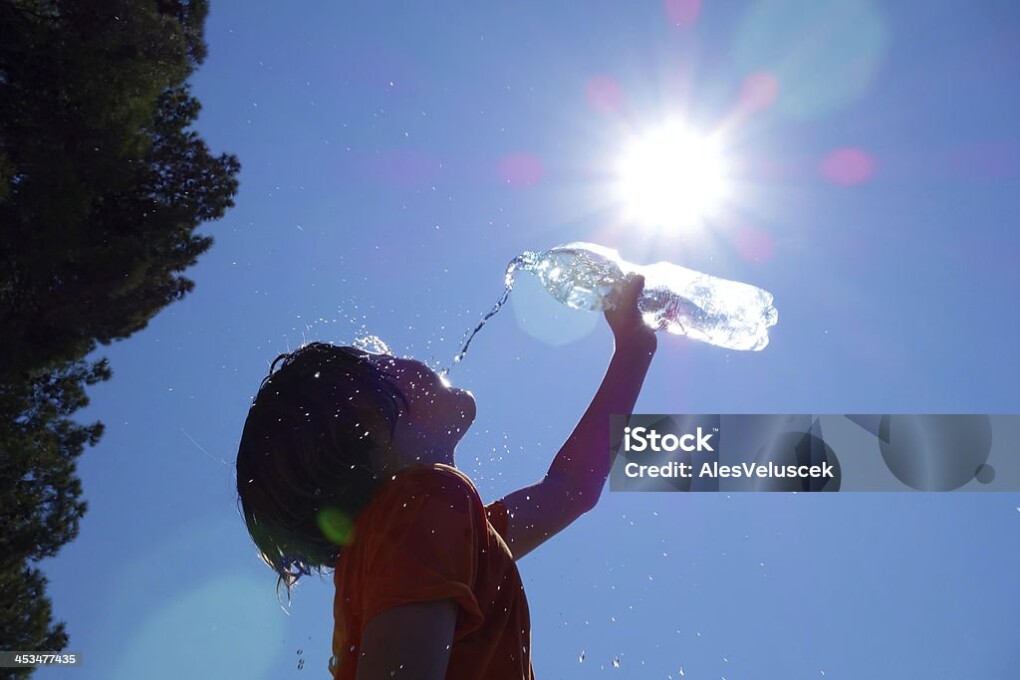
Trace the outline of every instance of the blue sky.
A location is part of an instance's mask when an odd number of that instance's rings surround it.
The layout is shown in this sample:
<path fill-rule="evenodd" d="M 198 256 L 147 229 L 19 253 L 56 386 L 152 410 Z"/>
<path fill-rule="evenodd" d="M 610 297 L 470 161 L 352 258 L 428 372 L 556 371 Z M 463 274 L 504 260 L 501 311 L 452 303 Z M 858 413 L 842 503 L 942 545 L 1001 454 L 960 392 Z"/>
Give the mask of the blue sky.
<path fill-rule="evenodd" d="M 766 288 L 774 294 L 780 318 L 765 351 L 741 353 L 663 336 L 637 408 L 644 413 L 1020 413 L 1020 363 L 1013 360 L 1020 281 L 1020 237 L 1016 232 L 1020 174 L 1020 8 L 1011 2 L 820 2 L 328 3 L 215 2 L 207 24 L 208 59 L 192 82 L 204 108 L 198 128 L 213 150 L 235 152 L 244 164 L 236 208 L 203 230 L 217 242 L 189 273 L 197 289 L 130 339 L 96 352 L 111 359 L 115 377 L 95 390 L 81 421 L 103 420 L 107 434 L 78 465 L 89 506 L 78 539 L 45 565 L 57 616 L 65 621 L 88 678 L 322 678 L 330 655 L 332 583 L 308 578 L 285 613 L 236 511 L 233 463 L 247 407 L 274 356 L 312 339 L 344 343 L 366 334 L 380 335 L 396 353 L 447 364 L 467 331 L 500 296 L 503 268 L 517 253 L 584 239 L 617 248 L 632 262 L 666 260 Z M 684 678 L 1008 678 L 1016 671 L 1015 604 L 1020 596 L 1020 494 L 615 494 L 607 491 L 596 509 L 519 564 L 532 608 L 535 674 L 550 678 Z M 506 310 L 494 318 L 450 377 L 478 400 L 478 419 L 457 450 L 458 466 L 474 479 L 486 503 L 539 478 L 593 395 L 611 354 L 612 336 L 599 316 L 560 308 L 529 280 L 521 281 Z M 732 199 L 700 230 L 671 230 L 625 221 L 609 187 L 609 169 L 622 141 L 671 116 L 706 132 L 723 130 L 734 173 Z"/>

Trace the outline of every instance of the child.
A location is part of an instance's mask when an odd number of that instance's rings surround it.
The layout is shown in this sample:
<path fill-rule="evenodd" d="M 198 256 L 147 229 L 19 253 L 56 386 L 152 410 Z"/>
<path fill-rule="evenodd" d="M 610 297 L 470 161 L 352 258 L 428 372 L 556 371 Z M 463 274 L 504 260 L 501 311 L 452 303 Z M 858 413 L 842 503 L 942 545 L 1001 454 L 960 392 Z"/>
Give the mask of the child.
<path fill-rule="evenodd" d="M 265 562 L 276 571 L 287 590 L 312 569 L 335 567 L 334 636 L 330 669 L 336 678 L 365 680 L 378 678 L 527 680 L 532 677 L 529 609 L 515 562 L 596 505 L 617 449 L 609 443 L 609 414 L 631 412 L 656 348 L 656 336 L 642 321 L 636 302 L 644 283 L 640 276 L 630 278 L 620 293 L 617 308 L 604 313 L 616 339 L 613 356 L 598 392 L 541 481 L 484 507 L 471 481 L 454 467 L 454 448 L 475 418 L 475 401 L 469 392 L 449 387 L 421 362 L 316 342 L 277 358 L 259 390 L 246 420 L 237 458 L 238 491 L 247 527 Z"/>

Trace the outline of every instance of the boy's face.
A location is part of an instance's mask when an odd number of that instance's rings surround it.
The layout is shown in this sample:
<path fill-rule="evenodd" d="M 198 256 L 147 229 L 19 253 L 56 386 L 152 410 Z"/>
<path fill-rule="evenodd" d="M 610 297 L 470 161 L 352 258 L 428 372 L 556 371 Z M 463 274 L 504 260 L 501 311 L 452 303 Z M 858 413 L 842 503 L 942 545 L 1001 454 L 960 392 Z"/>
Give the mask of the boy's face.
<path fill-rule="evenodd" d="M 383 354 L 369 355 L 372 362 L 387 375 L 408 401 L 408 413 L 401 412 L 394 436 L 399 449 L 408 451 L 413 460 L 403 461 L 407 464 L 439 462 L 453 465 L 453 448 L 473 422 L 476 414 L 474 397 L 470 392 L 445 384 L 440 376 L 420 361 Z"/>

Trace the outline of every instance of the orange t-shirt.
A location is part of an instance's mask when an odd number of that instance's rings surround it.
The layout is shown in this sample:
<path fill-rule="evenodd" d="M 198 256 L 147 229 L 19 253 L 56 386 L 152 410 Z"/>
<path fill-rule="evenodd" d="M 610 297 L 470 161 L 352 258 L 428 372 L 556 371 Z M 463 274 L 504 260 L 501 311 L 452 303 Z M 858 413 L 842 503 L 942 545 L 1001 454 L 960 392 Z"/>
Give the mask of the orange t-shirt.
<path fill-rule="evenodd" d="M 362 633 L 367 622 L 386 609 L 413 602 L 453 599 L 459 606 L 446 679 L 532 680 L 529 608 L 518 569 L 506 542 L 507 510 L 499 500 L 485 507 L 470 479 L 451 466 L 437 463 L 412 467 L 383 482 L 356 520 L 352 540 L 338 559 L 334 576 L 335 585 L 333 650 L 336 680 L 354 680 Z"/>

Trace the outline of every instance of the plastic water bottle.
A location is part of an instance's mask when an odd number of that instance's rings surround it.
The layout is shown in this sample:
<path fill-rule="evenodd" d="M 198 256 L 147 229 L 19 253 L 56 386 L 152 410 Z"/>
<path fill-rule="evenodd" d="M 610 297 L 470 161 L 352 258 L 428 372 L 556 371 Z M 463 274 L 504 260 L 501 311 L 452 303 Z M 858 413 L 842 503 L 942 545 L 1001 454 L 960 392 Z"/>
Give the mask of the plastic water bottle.
<path fill-rule="evenodd" d="M 776 324 L 778 317 L 771 293 L 748 284 L 721 278 L 666 262 L 640 266 L 622 260 L 617 251 L 590 243 L 578 242 L 556 247 L 544 252 L 525 252 L 510 262 L 506 272 L 506 284 L 509 289 L 518 270 L 526 271 L 536 276 L 554 297 L 571 308 L 595 311 L 612 307 L 614 296 L 627 274 L 637 273 L 645 276 L 645 286 L 637 304 L 646 324 L 654 328 L 733 350 L 762 350 L 768 343 L 768 328 Z"/>

